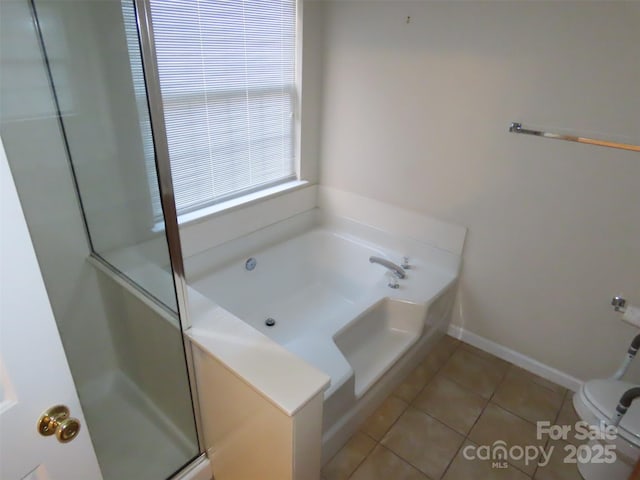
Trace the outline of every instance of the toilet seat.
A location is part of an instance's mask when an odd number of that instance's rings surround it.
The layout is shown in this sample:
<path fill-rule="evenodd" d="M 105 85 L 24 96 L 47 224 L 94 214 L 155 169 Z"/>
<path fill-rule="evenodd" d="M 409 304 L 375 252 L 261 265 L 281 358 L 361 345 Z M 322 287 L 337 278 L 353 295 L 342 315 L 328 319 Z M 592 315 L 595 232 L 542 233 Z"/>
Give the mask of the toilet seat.
<path fill-rule="evenodd" d="M 624 392 L 637 385 L 619 380 L 607 379 L 598 379 L 585 382 L 578 393 L 574 397 L 574 406 L 581 419 L 593 425 L 603 420 L 608 424 L 614 415 L 619 401 Z M 630 407 L 618 426 L 618 438 L 612 442 L 619 451 L 631 457 L 637 457 L 640 451 L 640 401 L 635 401 Z"/>
<path fill-rule="evenodd" d="M 588 445 L 593 448 L 599 445 L 614 446 L 617 459 L 612 463 L 592 462 L 578 462 L 578 470 L 583 478 L 589 480 L 599 480 L 624 479 L 628 478 L 640 455 L 640 402 L 634 401 L 620 421 L 615 439 L 589 440 Z M 591 425 L 598 425 L 603 421 L 608 425 L 622 396 L 628 389 L 638 386 L 631 383 L 612 379 L 599 379 L 585 382 L 579 391 L 573 395 L 573 404 L 580 419 Z"/>

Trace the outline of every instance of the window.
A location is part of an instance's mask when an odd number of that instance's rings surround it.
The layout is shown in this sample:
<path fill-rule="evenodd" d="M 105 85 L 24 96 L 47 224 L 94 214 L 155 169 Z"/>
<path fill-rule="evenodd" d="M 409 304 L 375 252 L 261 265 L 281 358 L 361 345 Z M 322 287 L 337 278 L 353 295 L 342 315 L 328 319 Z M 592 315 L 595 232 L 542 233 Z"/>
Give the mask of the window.
<path fill-rule="evenodd" d="M 177 208 L 180 214 L 294 179 L 296 142 L 295 112 L 297 100 L 296 77 L 296 0 L 150 0 L 171 167 Z"/>

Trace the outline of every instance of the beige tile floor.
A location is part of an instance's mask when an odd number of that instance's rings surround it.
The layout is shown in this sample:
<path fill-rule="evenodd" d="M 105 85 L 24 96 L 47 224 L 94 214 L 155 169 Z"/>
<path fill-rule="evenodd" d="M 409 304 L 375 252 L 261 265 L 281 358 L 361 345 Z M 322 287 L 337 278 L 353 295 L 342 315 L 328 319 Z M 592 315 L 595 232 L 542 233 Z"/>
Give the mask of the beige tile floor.
<path fill-rule="evenodd" d="M 571 404 L 572 393 L 561 387 L 467 344 L 445 336 L 418 366 L 324 467 L 322 473 L 322 480 L 552 480 L 582 480 L 575 465 L 563 463 L 567 442 L 536 438 L 536 421 L 545 420 L 555 424 L 573 425 L 578 420 Z M 463 455 L 463 448 L 470 445 L 490 445 L 499 440 L 506 442 L 508 448 L 515 445 L 525 446 L 529 445 L 554 446 L 554 453 L 546 466 L 540 468 L 535 460 L 526 465 L 524 460 L 510 460 L 505 468 L 493 468 L 489 460 L 468 460 Z"/>

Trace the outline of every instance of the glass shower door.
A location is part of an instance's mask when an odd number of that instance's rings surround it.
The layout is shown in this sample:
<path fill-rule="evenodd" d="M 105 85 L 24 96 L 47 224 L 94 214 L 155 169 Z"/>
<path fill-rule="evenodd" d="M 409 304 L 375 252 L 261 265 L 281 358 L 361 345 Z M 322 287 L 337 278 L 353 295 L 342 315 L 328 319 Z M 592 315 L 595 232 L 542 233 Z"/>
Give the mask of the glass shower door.
<path fill-rule="evenodd" d="M 108 480 L 138 480 L 168 478 L 199 454 L 199 449 L 175 284 L 158 185 L 154 147 L 133 0 L 3 0 L 0 6 L 0 130 L 66 352 L 104 478 Z"/>
<path fill-rule="evenodd" d="M 146 293 L 172 311 L 177 312 L 176 300 L 164 227 L 155 160 L 155 154 L 133 0 L 101 0 L 88 2 L 80 0 L 35 0 L 34 5 L 40 28 L 42 41 L 61 115 L 64 130 L 93 252 L 131 280 Z"/>

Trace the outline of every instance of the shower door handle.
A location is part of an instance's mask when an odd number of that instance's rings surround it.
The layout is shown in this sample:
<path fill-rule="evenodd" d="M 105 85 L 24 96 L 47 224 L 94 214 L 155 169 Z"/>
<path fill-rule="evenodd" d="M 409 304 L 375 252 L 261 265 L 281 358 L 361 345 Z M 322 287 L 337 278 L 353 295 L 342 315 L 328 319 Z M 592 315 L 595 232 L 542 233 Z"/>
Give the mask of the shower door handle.
<path fill-rule="evenodd" d="M 67 443 L 76 438 L 80 430 L 81 425 L 79 420 L 70 416 L 69 408 L 64 405 L 57 405 L 45 411 L 40 417 L 37 423 L 37 429 L 40 434 L 44 436 L 50 436 L 55 434 L 59 442 L 63 443 Z"/>

